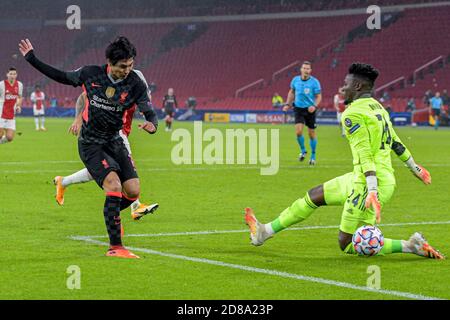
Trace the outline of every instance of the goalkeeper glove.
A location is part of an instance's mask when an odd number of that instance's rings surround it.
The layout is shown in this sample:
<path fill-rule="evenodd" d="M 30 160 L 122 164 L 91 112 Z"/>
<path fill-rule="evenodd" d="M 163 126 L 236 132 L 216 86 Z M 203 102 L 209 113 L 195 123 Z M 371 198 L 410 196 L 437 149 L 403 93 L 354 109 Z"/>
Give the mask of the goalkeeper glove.
<path fill-rule="evenodd" d="M 415 163 L 413 158 L 411 156 L 406 162 L 406 164 L 409 168 L 412 173 L 425 184 L 431 184 L 431 176 L 429 172 L 426 169 L 419 165 Z"/>
<path fill-rule="evenodd" d="M 374 175 L 368 175 L 370 176 L 366 176 L 366 180 L 368 191 L 368 195 L 365 200 L 365 206 L 368 210 L 372 207 L 376 215 L 376 222 L 379 224 L 381 221 L 381 205 L 378 198 L 377 185 L 377 177 Z"/>
<path fill-rule="evenodd" d="M 376 221 L 378 225 L 381 221 L 381 205 L 378 198 L 378 194 L 377 191 L 370 191 L 367 196 L 365 202 L 365 206 L 368 210 L 369 209 L 372 207 L 375 212 L 376 216 Z"/>

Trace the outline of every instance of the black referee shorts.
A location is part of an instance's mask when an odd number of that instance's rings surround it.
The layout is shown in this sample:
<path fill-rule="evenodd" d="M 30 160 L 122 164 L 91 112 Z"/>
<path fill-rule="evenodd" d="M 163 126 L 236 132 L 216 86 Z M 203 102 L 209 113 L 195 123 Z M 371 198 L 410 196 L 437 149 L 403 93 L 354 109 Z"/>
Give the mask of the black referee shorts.
<path fill-rule="evenodd" d="M 122 139 L 118 139 L 103 145 L 101 144 L 97 144 L 87 143 L 80 140 L 78 142 L 79 155 L 85 166 L 98 185 L 102 188 L 104 180 L 111 171 L 115 171 L 118 175 L 122 183 L 128 180 L 138 177 L 134 163 L 132 158 L 124 144 Z"/>
<path fill-rule="evenodd" d="M 436 108 L 437 109 L 432 109 L 433 113 L 433 115 L 439 117 L 441 113 L 441 110 Z"/>
<path fill-rule="evenodd" d="M 296 124 L 301 123 L 307 126 L 308 128 L 313 129 L 317 128 L 316 119 L 316 110 L 312 113 L 308 112 L 308 108 L 302 108 L 294 107 L 295 123 Z"/>

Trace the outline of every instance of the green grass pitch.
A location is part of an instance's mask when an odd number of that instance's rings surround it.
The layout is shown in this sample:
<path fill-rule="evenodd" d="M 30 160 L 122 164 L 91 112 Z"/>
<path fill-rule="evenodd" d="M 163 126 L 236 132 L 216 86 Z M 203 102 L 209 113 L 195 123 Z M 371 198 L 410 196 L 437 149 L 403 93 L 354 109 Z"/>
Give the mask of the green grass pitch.
<path fill-rule="evenodd" d="M 78 156 L 76 139 L 68 134 L 69 119 L 47 119 L 48 132 L 35 132 L 32 119 L 19 118 L 16 123 L 20 133 L 12 144 L 0 145 L 0 204 L 1 228 L 0 299 L 402 299 L 426 297 L 450 299 L 450 260 L 438 261 L 402 254 L 368 258 L 344 255 L 338 248 L 337 238 L 341 207 L 320 208 L 305 222 L 294 227 L 320 226 L 316 228 L 283 231 L 261 247 L 251 247 L 243 219 L 243 208 L 252 206 L 262 222 L 269 222 L 310 188 L 352 170 L 350 149 L 336 127 L 322 126 L 318 128 L 319 139 L 317 164 L 314 168 L 297 161 L 298 150 L 292 125 L 246 125 L 204 124 L 204 128 L 264 128 L 280 130 L 280 169 L 277 175 L 260 176 L 259 166 L 229 165 L 173 165 L 170 156 L 174 144 L 162 124 L 158 133 L 152 137 L 134 127 L 130 139 L 141 182 L 141 199 L 145 202 L 158 202 L 160 207 L 156 214 L 136 222 L 131 220 L 129 210 L 121 212 L 125 235 L 148 235 L 124 238 L 124 244 L 137 249 L 140 260 L 124 260 L 105 257 L 106 246 L 82 240 L 73 240 L 70 236 L 106 236 L 102 210 L 105 194 L 93 183 L 70 186 L 66 194 L 64 207 L 59 207 L 54 200 L 53 176 L 66 175 L 83 168 Z M 450 254 L 450 238 L 449 231 L 450 131 L 425 128 L 398 128 L 397 132 L 413 153 L 417 162 L 428 168 L 434 178 L 431 186 L 424 186 L 398 160 L 394 160 L 398 185 L 394 197 L 382 212 L 382 230 L 387 238 L 404 239 L 415 231 L 422 231 L 430 242 L 444 253 Z M 365 290 L 371 264 L 379 266 L 381 274 L 381 292 Z M 67 289 L 67 267 L 77 265 L 81 271 L 81 289 Z M 193 123 L 176 123 L 173 127 L 193 128 Z M 231 232 L 203 234 L 197 232 L 214 230 Z M 105 237 L 83 238 L 105 243 Z M 172 236 L 166 233 L 187 233 Z M 420 225 L 410 224 L 428 222 Z"/>

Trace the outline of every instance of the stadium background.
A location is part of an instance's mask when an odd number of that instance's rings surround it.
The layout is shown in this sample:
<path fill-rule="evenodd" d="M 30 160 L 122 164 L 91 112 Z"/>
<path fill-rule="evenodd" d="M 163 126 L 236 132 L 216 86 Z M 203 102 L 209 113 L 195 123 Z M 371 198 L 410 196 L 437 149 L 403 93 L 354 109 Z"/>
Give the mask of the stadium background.
<path fill-rule="evenodd" d="M 321 0 L 291 1 L 287 0 L 237 1 L 136 0 L 126 1 L 78 1 L 81 11 L 82 30 L 68 30 L 66 8 L 73 2 L 43 0 L 38 3 L 24 0 L 2 3 L 0 26 L 2 37 L 2 49 L 0 53 L 0 70 L 5 70 L 12 65 L 18 67 L 19 77 L 25 87 L 24 115 L 31 115 L 29 96 L 36 84 L 40 84 L 47 97 L 47 116 L 71 116 L 79 89 L 63 86 L 49 80 L 28 66 L 17 50 L 17 40 L 27 36 L 35 45 L 40 58 L 53 65 L 66 70 L 78 68 L 83 65 L 104 63 L 104 47 L 118 35 L 126 35 L 135 43 L 138 51 L 136 68 L 142 70 L 149 83 L 154 81 L 153 103 L 158 110 L 168 88 L 173 86 L 181 108 L 185 108 L 185 100 L 192 95 L 198 100 L 196 116 L 190 119 L 203 119 L 215 121 L 280 122 L 284 119 L 271 105 L 271 97 L 276 91 L 285 98 L 292 76 L 297 73 L 301 60 L 313 61 L 313 74 L 320 79 L 323 89 L 320 123 L 334 122 L 332 99 L 350 63 L 363 57 L 365 62 L 374 64 L 381 72 L 376 91 L 378 99 L 386 94 L 384 104 L 393 111 L 393 119 L 395 124 L 428 124 L 428 111 L 424 97 L 426 90 L 441 91 L 448 88 L 450 52 L 450 2 L 437 1 L 391 0 L 373 1 L 353 0 L 329 1 Z M 382 7 L 382 30 L 368 30 L 366 7 L 373 3 Z M 414 98 L 418 112 L 404 113 L 409 98 Z"/>
<path fill-rule="evenodd" d="M 337 236 L 342 207 L 322 207 L 306 221 L 276 237 L 263 247 L 251 247 L 242 212 L 244 207 L 251 206 L 263 223 L 270 221 L 312 187 L 348 172 L 353 168 L 350 148 L 336 126 L 319 126 L 318 163 L 314 166 L 298 161 L 298 149 L 293 125 L 271 124 L 282 120 L 270 103 L 275 90 L 285 98 L 291 77 L 297 73 L 298 61 L 313 60 L 313 74 L 322 82 L 324 98 L 322 108 L 334 119 L 331 99 L 343 79 L 350 61 L 361 60 L 372 63 L 381 71 L 377 95 L 380 99 L 386 90 L 390 97 L 387 102 L 394 111 L 404 112 L 407 98 L 414 96 L 418 110 L 414 118 L 427 123 L 428 112 L 423 103 L 424 92 L 448 89 L 449 23 L 449 2 L 421 1 L 360 1 L 356 0 L 262 1 L 168 1 L 75 1 L 81 8 L 82 30 L 66 29 L 66 9 L 73 1 L 0 1 L 0 73 L 14 64 L 25 87 L 26 108 L 17 120 L 17 134 L 13 142 L 0 145 L 0 204 L 2 256 L 0 266 L 0 299 L 187 299 L 246 299 L 374 299 L 450 299 L 450 260 L 437 261 L 411 255 L 393 255 L 365 258 L 346 255 L 338 248 Z M 227 129 L 279 131 L 279 172 L 275 175 L 260 175 L 261 164 L 208 164 L 176 165 L 171 157 L 175 143 L 171 138 L 180 128 L 195 135 L 193 122 L 175 122 L 173 133 L 165 132 L 163 122 L 157 134 L 151 136 L 137 129 L 137 118 L 130 139 L 140 178 L 143 202 L 161 204 L 156 214 L 133 222 L 128 209 L 121 214 L 125 231 L 124 245 L 141 257 L 138 262 L 104 257 L 108 245 L 103 215 L 104 193 L 94 182 L 69 186 L 62 208 L 54 202 L 55 187 L 51 180 L 57 175 L 69 175 L 83 168 L 78 154 L 76 137 L 66 132 L 73 121 L 74 101 L 81 90 L 50 82 L 24 61 L 17 49 L 19 39 L 29 37 L 42 60 L 67 70 L 90 64 L 104 64 L 104 49 L 109 41 L 121 34 L 128 36 L 138 48 L 137 66 L 150 82 L 155 82 L 154 103 L 158 110 L 168 87 L 173 87 L 181 106 L 190 95 L 198 99 L 198 117 L 219 121 L 271 122 L 259 124 L 225 123 L 201 123 L 205 129 L 218 129 L 225 138 Z M 415 160 L 432 172 L 433 184 L 427 187 L 415 179 L 401 161 L 392 157 L 398 186 L 394 197 L 383 210 L 381 228 L 386 237 L 405 240 L 418 230 L 445 255 L 450 253 L 449 216 L 450 142 L 448 129 L 402 126 L 395 129 L 414 155 Z M 46 119 L 46 131 L 35 131 L 30 107 L 29 96 L 35 84 L 40 84 L 49 98 L 56 97 L 58 107 L 47 107 L 47 114 L 61 117 Z M 368 31 L 366 7 L 372 4 L 382 5 L 385 22 L 381 30 Z M 381 292 L 368 288 L 368 268 L 375 265 L 381 268 Z M 70 287 L 68 268 L 73 266 L 81 269 L 81 286 L 79 290 Z M 398 116 L 408 122 L 410 114 Z M 246 90 L 236 91 L 256 82 Z"/>

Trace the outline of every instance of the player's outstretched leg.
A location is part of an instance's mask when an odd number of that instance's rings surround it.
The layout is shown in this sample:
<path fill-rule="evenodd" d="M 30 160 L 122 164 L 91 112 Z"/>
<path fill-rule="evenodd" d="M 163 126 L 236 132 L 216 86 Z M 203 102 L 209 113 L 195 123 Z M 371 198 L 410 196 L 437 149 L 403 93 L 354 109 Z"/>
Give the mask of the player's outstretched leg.
<path fill-rule="evenodd" d="M 267 239 L 271 238 L 274 233 L 270 226 L 267 226 L 259 222 L 254 214 L 253 209 L 249 208 L 245 208 L 245 221 L 248 226 L 250 230 L 250 236 L 252 245 L 258 246 L 262 245 Z"/>
<path fill-rule="evenodd" d="M 411 251 L 411 253 L 421 256 L 433 259 L 445 259 L 445 256 L 442 254 L 437 250 L 430 245 L 421 233 L 417 232 L 410 237 L 408 241 L 408 245 Z"/>
<path fill-rule="evenodd" d="M 64 203 L 64 194 L 68 185 L 88 182 L 93 180 L 92 176 L 91 176 L 86 168 L 85 168 L 73 174 L 65 177 L 61 176 L 56 176 L 53 180 L 56 187 L 56 191 L 55 198 L 57 203 L 62 206 Z"/>
<path fill-rule="evenodd" d="M 410 253 L 429 258 L 434 259 L 445 259 L 445 256 L 443 255 L 437 250 L 430 245 L 426 240 L 420 232 L 416 232 L 407 240 L 399 240 L 384 238 L 384 245 L 382 249 L 377 255 L 382 255 L 396 253 Z M 340 231 L 339 237 L 339 241 L 341 248 L 345 253 L 352 254 L 357 254 L 353 246 L 352 241 L 352 235 L 344 232 Z"/>
<path fill-rule="evenodd" d="M 269 223 L 265 224 L 261 224 L 256 218 L 252 209 L 246 207 L 245 218 L 246 223 L 249 227 L 250 231 L 251 243 L 256 246 L 262 245 L 266 240 L 270 238 L 275 234 L 287 228 L 308 218 L 312 213 L 316 209 L 320 206 L 325 204 L 323 193 L 323 184 L 310 190 L 304 197 L 297 200 L 289 207 L 284 210 L 276 219 Z"/>
<path fill-rule="evenodd" d="M 158 203 L 151 204 L 149 205 L 142 203 L 137 199 L 132 203 L 130 207 L 131 209 L 131 216 L 133 220 L 139 220 L 144 216 L 148 214 L 152 214 L 158 209 L 159 205 Z"/>

